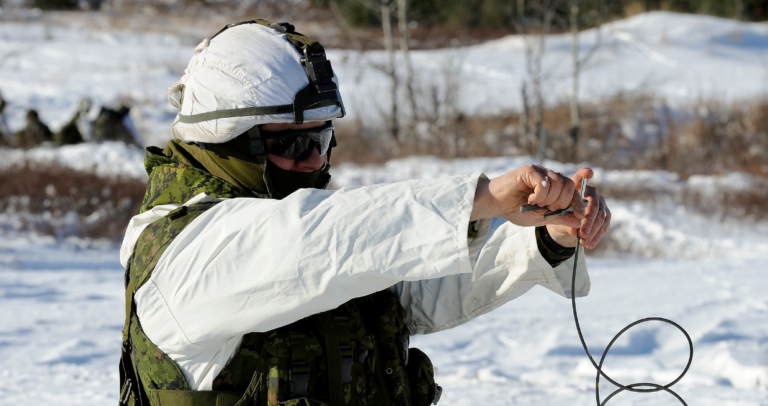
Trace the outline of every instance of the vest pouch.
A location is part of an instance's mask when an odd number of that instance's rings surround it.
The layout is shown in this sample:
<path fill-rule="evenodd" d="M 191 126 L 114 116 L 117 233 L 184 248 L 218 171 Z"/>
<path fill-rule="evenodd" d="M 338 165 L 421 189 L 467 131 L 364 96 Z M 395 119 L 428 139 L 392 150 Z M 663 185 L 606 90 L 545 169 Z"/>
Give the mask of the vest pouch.
<path fill-rule="evenodd" d="M 408 346 L 410 333 L 405 325 L 405 312 L 396 297 L 389 295 L 381 295 L 371 307 L 372 325 L 375 332 L 376 343 L 377 372 L 393 404 L 408 406 L 412 405 L 406 365 L 408 361 Z"/>
<path fill-rule="evenodd" d="M 279 406 L 330 406 L 328 404 L 314 400 L 309 399 L 305 398 L 300 398 L 296 399 L 293 399 L 283 402 L 278 403 Z"/>
<path fill-rule="evenodd" d="M 367 335 L 355 339 L 351 341 L 351 349 L 350 358 L 344 358 L 344 351 L 342 351 L 342 369 L 343 375 L 346 374 L 347 362 L 350 364 L 349 369 L 350 371 L 349 382 L 344 375 L 342 379 L 345 392 L 349 393 L 348 397 L 356 396 L 358 404 L 367 405 L 372 403 L 368 399 L 377 396 L 372 385 L 372 379 L 378 379 L 375 372 L 375 363 L 373 354 L 375 346 L 373 336 Z"/>
<path fill-rule="evenodd" d="M 242 397 L 242 393 L 237 393 L 218 391 L 201 391 L 179 390 L 150 390 L 149 397 L 153 406 L 234 406 Z"/>
<path fill-rule="evenodd" d="M 409 349 L 409 362 L 407 366 L 409 378 L 409 382 L 411 394 L 415 406 L 427 406 L 438 403 L 442 393 L 442 388 L 434 382 L 434 369 L 431 361 L 426 354 L 416 348 Z"/>
<path fill-rule="evenodd" d="M 323 351 L 320 343 L 313 333 L 284 330 L 278 330 L 269 334 L 264 343 L 264 347 L 267 366 L 267 402 L 268 406 L 283 405 L 323 405 L 315 401 L 305 399 L 311 394 L 316 398 L 318 386 L 325 386 L 324 377 L 320 377 L 319 358 Z"/>

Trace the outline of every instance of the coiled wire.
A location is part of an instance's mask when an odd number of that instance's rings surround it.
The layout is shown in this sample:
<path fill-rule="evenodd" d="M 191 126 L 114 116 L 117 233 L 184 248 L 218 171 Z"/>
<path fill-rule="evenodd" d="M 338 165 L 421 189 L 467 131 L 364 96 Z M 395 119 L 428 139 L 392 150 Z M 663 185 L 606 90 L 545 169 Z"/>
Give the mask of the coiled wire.
<path fill-rule="evenodd" d="M 614 396 L 624 391 L 642 393 L 649 393 L 662 391 L 666 391 L 672 395 L 682 404 L 688 406 L 684 399 L 670 388 L 679 382 L 687 373 L 692 363 L 693 357 L 693 344 L 688 332 L 678 324 L 671 320 L 659 317 L 652 317 L 646 318 L 633 322 L 622 329 L 609 343 L 600 359 L 599 363 L 596 363 L 588 348 L 582 333 L 578 317 L 575 296 L 575 289 L 576 273 L 579 254 L 580 238 L 577 238 L 576 250 L 572 275 L 571 291 L 573 315 L 577 331 L 582 345 L 591 363 L 597 371 L 595 385 L 596 405 L 603 406 L 609 402 Z M 676 379 L 665 385 L 647 382 L 624 385 L 609 377 L 602 369 L 604 361 L 612 346 L 624 333 L 633 327 L 640 324 L 653 321 L 667 323 L 675 327 L 682 332 L 689 344 L 689 356 L 688 361 L 684 370 Z M 601 402 L 600 395 L 600 379 L 601 375 L 618 388 L 608 396 L 605 400 Z M 586 188 L 587 179 L 583 179 L 581 187 L 581 195 L 583 198 Z"/>

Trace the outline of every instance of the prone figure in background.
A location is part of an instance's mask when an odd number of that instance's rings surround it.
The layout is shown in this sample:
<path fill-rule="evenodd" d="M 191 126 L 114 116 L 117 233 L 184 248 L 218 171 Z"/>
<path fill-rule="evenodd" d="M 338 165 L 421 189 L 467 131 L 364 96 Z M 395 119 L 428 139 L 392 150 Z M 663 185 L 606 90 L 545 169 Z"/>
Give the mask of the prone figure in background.
<path fill-rule="evenodd" d="M 98 114 L 91 124 L 92 126 L 92 132 L 91 137 L 93 142 L 116 141 L 121 141 L 129 145 L 133 144 L 141 147 L 141 143 L 137 132 L 130 116 L 130 107 L 123 104 L 117 110 L 102 106 Z"/>
<path fill-rule="evenodd" d="M 44 143 L 53 141 L 53 134 L 46 124 L 44 124 L 40 119 L 37 110 L 29 109 L 26 114 L 27 124 L 25 127 L 14 134 L 13 143 L 15 147 L 26 149 L 32 148 L 40 145 Z"/>
<path fill-rule="evenodd" d="M 79 127 L 79 123 L 86 117 L 92 106 L 92 101 L 88 98 L 84 98 L 79 101 L 74 113 L 69 121 L 55 134 L 54 139 L 59 145 L 72 145 L 82 143 L 85 141 L 83 134 Z"/>
<path fill-rule="evenodd" d="M 0 92 L 0 146 L 8 146 L 10 143 L 8 138 L 10 137 L 10 133 L 5 122 L 4 116 L 3 112 L 7 104 L 3 98 Z"/>

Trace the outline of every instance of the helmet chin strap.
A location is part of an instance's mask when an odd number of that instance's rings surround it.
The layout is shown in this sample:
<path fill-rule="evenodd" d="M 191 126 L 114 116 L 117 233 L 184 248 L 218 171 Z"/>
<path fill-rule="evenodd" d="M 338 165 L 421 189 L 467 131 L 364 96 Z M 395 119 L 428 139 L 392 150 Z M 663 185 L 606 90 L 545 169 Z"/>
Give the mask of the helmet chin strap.
<path fill-rule="evenodd" d="M 318 183 L 317 188 L 325 190 L 330 183 L 331 179 L 330 171 L 331 167 L 331 157 L 332 149 L 337 146 L 336 138 L 334 133 L 331 139 L 326 155 L 326 162 L 323 167 Z"/>

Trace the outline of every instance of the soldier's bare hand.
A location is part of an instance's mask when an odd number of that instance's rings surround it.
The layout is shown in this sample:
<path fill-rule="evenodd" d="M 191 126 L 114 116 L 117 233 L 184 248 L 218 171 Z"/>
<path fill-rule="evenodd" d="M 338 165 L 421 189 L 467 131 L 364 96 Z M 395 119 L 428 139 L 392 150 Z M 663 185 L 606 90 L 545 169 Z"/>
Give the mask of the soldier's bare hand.
<path fill-rule="evenodd" d="M 603 237 L 609 230 L 611 221 L 611 213 L 603 196 L 599 194 L 597 188 L 592 186 L 587 186 L 584 197 L 589 202 L 585 210 L 586 216 L 581 220 L 580 227 L 576 228 L 567 226 L 551 224 L 547 226 L 548 231 L 553 240 L 562 246 L 569 247 L 574 247 L 578 237 L 580 246 L 591 249 L 595 248 Z M 583 178 L 591 179 L 593 175 L 591 170 L 586 169 L 582 169 L 574 175 L 573 179 L 574 183 L 580 185 Z"/>
<path fill-rule="evenodd" d="M 479 182 L 471 219 L 475 220 L 493 217 L 503 217 L 515 224 L 521 226 L 559 225 L 577 229 L 585 217 L 585 209 L 573 180 L 538 165 L 527 165 L 492 180 L 484 179 Z M 546 212 L 564 209 L 570 206 L 574 207 L 574 212 L 561 217 L 546 219 L 541 216 Z M 539 205 L 541 209 L 520 214 L 520 208 L 526 204 Z M 589 174 L 591 178 L 591 170 L 585 169 Z"/>

